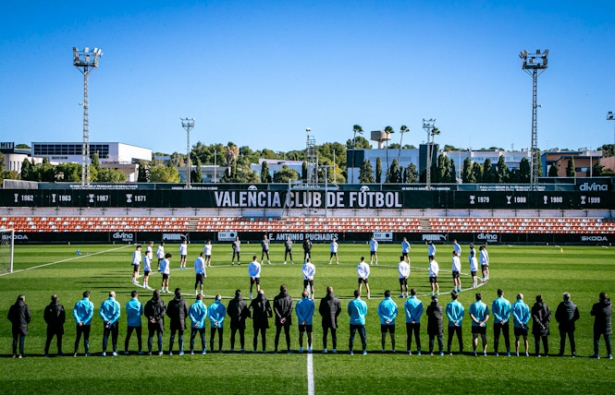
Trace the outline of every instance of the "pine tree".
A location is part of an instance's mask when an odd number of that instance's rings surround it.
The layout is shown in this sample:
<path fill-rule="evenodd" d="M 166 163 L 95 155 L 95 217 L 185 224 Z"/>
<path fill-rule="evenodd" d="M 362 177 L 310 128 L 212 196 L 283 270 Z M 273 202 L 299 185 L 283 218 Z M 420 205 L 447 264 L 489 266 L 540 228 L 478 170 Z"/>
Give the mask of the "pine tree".
<path fill-rule="evenodd" d="M 575 166 L 574 157 L 571 157 L 568 162 L 566 169 L 566 176 L 569 177 L 575 177 L 576 175 L 576 171 Z"/>
<path fill-rule="evenodd" d="M 524 183 L 529 183 L 530 181 L 531 170 L 530 163 L 528 159 L 524 157 L 520 162 L 519 165 L 518 177 L 517 182 Z"/>
<path fill-rule="evenodd" d="M 505 162 L 505 156 L 501 155 L 498 160 L 497 166 L 496 177 L 496 182 L 499 183 L 505 183 L 509 181 L 509 172 L 508 167 Z"/>
<path fill-rule="evenodd" d="M 380 157 L 379 156 L 376 160 L 376 165 L 375 182 L 379 184 L 382 183 L 382 161 Z"/>
<path fill-rule="evenodd" d="M 552 163 L 550 167 L 549 168 L 548 176 L 551 177 L 558 177 L 558 170 L 555 163 L 556 162 Z"/>
<path fill-rule="evenodd" d="M 374 175 L 373 168 L 371 164 L 368 160 L 364 160 L 360 167 L 359 180 L 360 183 L 365 184 L 374 183 Z"/>
<path fill-rule="evenodd" d="M 418 172 L 417 168 L 415 164 L 412 163 L 407 166 L 407 175 L 406 179 L 407 183 L 414 183 L 418 182 L 419 175 Z"/>
<path fill-rule="evenodd" d="M 472 166 L 472 162 L 470 158 L 471 157 L 466 157 L 465 161 L 464 159 L 461 175 L 461 176 L 463 183 L 472 183 L 476 181 L 474 179 L 472 182 L 472 171 L 471 173 Z"/>

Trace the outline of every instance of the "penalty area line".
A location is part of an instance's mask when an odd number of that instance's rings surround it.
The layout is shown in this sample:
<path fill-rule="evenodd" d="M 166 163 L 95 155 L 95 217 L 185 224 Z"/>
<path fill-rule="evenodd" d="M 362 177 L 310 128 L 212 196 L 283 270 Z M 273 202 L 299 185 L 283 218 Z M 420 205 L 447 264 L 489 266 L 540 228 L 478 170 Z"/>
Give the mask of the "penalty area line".
<path fill-rule="evenodd" d="M 82 255 L 53 262 L 44 264 L 23 269 L 15 270 L 9 273 L 4 273 L 0 274 L 0 277 L 7 275 L 36 269 L 61 263 L 79 259 L 97 255 L 126 248 L 130 245 L 120 247 L 116 248 L 97 252 L 86 255 Z"/>

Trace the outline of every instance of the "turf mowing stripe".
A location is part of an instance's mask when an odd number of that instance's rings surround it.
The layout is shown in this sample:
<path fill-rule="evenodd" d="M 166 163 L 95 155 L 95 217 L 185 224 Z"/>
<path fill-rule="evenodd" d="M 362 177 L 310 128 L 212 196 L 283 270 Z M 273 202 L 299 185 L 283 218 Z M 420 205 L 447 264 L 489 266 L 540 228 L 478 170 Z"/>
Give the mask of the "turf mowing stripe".
<path fill-rule="evenodd" d="M 308 395 L 314 395 L 314 385 L 313 364 L 313 357 L 312 353 L 308 353 L 307 356 L 307 368 L 308 390 Z"/>
<path fill-rule="evenodd" d="M 25 269 L 21 269 L 8 273 L 4 273 L 0 274 L 0 276 L 4 276 L 10 274 L 17 273 L 25 271 L 32 270 L 56 264 L 70 261 L 87 257 L 101 254 L 121 249 L 128 247 L 129 245 L 116 248 L 102 251 L 94 253 L 90 253 L 86 255 L 79 255 L 79 256 L 45 264 L 27 268 Z"/>

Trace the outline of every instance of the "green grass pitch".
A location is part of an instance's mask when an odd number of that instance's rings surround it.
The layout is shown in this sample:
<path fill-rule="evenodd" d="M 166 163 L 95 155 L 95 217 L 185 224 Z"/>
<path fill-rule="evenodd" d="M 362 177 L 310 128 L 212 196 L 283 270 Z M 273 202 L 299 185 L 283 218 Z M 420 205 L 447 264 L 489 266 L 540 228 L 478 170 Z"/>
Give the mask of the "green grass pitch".
<path fill-rule="evenodd" d="M 1 320 L 0 325 L 0 393 L 129 393 L 277 393 L 304 394 L 308 391 L 307 354 L 217 354 L 152 357 L 136 355 L 136 338 L 131 339 L 131 355 L 100 358 L 102 329 L 98 308 L 110 290 L 115 290 L 122 309 L 134 287 L 131 283 L 131 257 L 134 246 L 110 245 L 17 245 L 15 251 L 15 273 L 0 277 Z M 328 245 L 315 245 L 313 256 L 316 267 L 316 306 L 329 284 L 342 300 L 343 311 L 338 336 L 338 355 L 321 354 L 322 336 L 319 315 L 315 317 L 313 362 L 315 393 L 486 393 L 609 393 L 613 390 L 615 361 L 587 359 L 593 351 L 591 306 L 602 290 L 614 295 L 615 249 L 596 247 L 566 247 L 490 246 L 491 280 L 480 289 L 488 306 L 502 287 L 512 303 L 520 291 L 531 308 L 536 294 L 542 294 L 554 312 L 563 292 L 569 291 L 580 310 L 581 318 L 577 328 L 577 358 L 475 357 L 468 355 L 427 356 L 426 316 L 422 330 L 423 356 L 405 355 L 405 317 L 402 311 L 397 322 L 397 354 L 381 354 L 377 306 L 385 289 L 390 289 L 396 298 L 399 294 L 397 268 L 400 246 L 381 243 L 378 267 L 373 267 L 370 279 L 372 293 L 367 320 L 368 356 L 346 355 L 349 334 L 346 306 L 357 284 L 356 265 L 361 255 L 369 255 L 368 245 L 340 245 L 340 265 L 328 265 Z M 90 341 L 93 357 L 46 358 L 42 356 L 45 338 L 45 326 L 42 315 L 52 293 L 58 294 L 67 311 L 63 351 L 72 353 L 75 331 L 72 308 L 85 289 L 92 291 L 91 299 L 96 308 Z M 248 296 L 247 266 L 252 255 L 261 253 L 258 245 L 243 245 L 242 266 L 230 266 L 230 245 L 214 245 L 213 266 L 207 269 L 205 288 L 207 306 L 216 292 L 230 298 L 238 287 Z M 283 251 L 281 244 L 271 249 L 272 265 L 263 265 L 261 286 L 272 300 L 282 283 L 287 284 L 291 295 L 297 300 L 302 292 L 301 263 L 282 265 Z M 20 293 L 25 294 L 33 316 L 26 342 L 26 359 L 11 359 L 11 331 L 6 312 Z M 181 287 L 189 304 L 193 299 L 194 276 L 191 266 L 202 245 L 190 245 L 187 270 L 180 271 L 176 244 L 167 244 L 167 251 L 173 253 L 170 288 Z M 411 255 L 412 272 L 409 286 L 417 288 L 425 306 L 429 303 L 426 246 L 413 244 Z M 438 246 L 437 259 L 440 263 L 441 305 L 447 304 L 452 286 L 450 275 L 450 246 Z M 459 300 L 466 308 L 463 330 L 465 351 L 471 350 L 470 320 L 466 311 L 474 299 L 474 290 L 461 292 Z M 552 355 L 558 353 L 559 339 L 556 323 L 552 321 L 550 347 Z M 121 316 L 119 350 L 123 351 L 126 322 Z M 298 333 L 296 319 L 291 331 L 293 348 L 298 350 Z M 249 322 L 246 334 L 246 348 L 251 351 L 252 329 Z M 275 329 L 268 330 L 268 350 L 273 351 Z M 152 293 L 139 287 L 141 302 L 146 303 Z M 463 272 L 468 272 L 467 245 L 462 256 Z M 491 321 L 488 326 L 489 352 L 493 351 Z M 228 350 L 230 332 L 226 329 L 223 349 Z M 160 286 L 160 275 L 150 278 L 150 285 Z M 164 349 L 169 348 L 167 331 L 164 337 Z M 470 277 L 462 277 L 464 287 L 470 284 Z M 404 300 L 395 298 L 401 311 Z M 300 249 L 297 245 L 295 261 L 299 261 Z M 533 339 L 530 335 L 530 351 L 534 352 Z M 58 261 L 62 262 L 38 268 L 34 267 Z M 361 348 L 358 336 L 354 348 Z M 163 295 L 166 303 L 172 295 Z M 55 354 L 55 340 L 50 349 Z M 606 355 L 601 341 L 601 355 Z"/>

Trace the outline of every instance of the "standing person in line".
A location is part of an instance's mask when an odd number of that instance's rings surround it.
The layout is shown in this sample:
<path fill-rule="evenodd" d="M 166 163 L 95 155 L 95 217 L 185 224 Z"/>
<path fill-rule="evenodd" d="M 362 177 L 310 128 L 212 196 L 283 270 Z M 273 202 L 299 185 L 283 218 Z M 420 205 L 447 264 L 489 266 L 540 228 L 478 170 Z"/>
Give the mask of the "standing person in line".
<path fill-rule="evenodd" d="M 406 315 L 407 350 L 407 355 L 412 355 L 411 348 L 413 334 L 414 336 L 417 347 L 417 355 L 421 355 L 420 326 L 420 320 L 423 313 L 423 304 L 417 297 L 417 291 L 413 287 L 410 291 L 410 298 L 404 303 L 404 308 Z"/>
<path fill-rule="evenodd" d="M 162 271 L 160 269 L 160 268 L 162 261 L 165 259 L 164 242 L 160 242 L 160 244 L 157 249 L 156 254 L 156 255 L 158 259 L 157 268 L 158 272 Z"/>
<path fill-rule="evenodd" d="M 529 350 L 527 337 L 528 335 L 528 323 L 531 317 L 528 305 L 523 301 L 524 297 L 523 294 L 519 293 L 516 298 L 516 302 L 512 306 L 512 312 L 515 340 L 516 352 L 516 356 L 519 356 L 519 343 L 520 337 L 523 337 L 525 348 L 525 356 L 529 358 Z"/>
<path fill-rule="evenodd" d="M 401 244 L 402 254 L 403 260 L 409 264 L 410 262 L 409 258 L 409 254 L 411 247 L 409 242 L 408 242 L 406 237 L 404 237 L 402 242 Z"/>
<path fill-rule="evenodd" d="M 292 249 L 293 243 L 289 236 L 287 236 L 287 237 L 284 244 L 285 245 L 285 249 L 284 264 L 287 264 L 287 257 L 290 257 L 290 264 L 294 264 L 292 256 Z"/>
<path fill-rule="evenodd" d="M 146 253 L 149 252 L 151 253 L 149 254 L 153 254 L 153 249 L 154 243 L 153 241 L 149 241 L 148 246 L 146 248 Z"/>
<path fill-rule="evenodd" d="M 105 358 L 109 335 L 112 337 L 112 341 L 113 357 L 117 356 L 117 344 L 119 332 L 119 325 L 118 321 L 120 317 L 121 311 L 120 305 L 115 299 L 115 292 L 110 290 L 108 300 L 103 301 L 99 309 L 99 315 L 103 322 L 104 326 L 102 345 L 102 356 Z"/>
<path fill-rule="evenodd" d="M 141 245 L 137 245 L 135 251 L 133 252 L 132 263 L 133 267 L 132 280 L 133 284 L 138 284 L 137 279 L 139 275 L 139 270 L 142 257 L 141 250 Z"/>
<path fill-rule="evenodd" d="M 197 294 L 195 302 L 190 306 L 189 311 L 189 315 L 191 322 L 190 350 L 190 354 L 194 355 L 194 344 L 197 332 L 199 333 L 201 341 L 202 349 L 202 354 L 205 355 L 206 353 L 205 324 L 205 320 L 207 316 L 208 312 L 206 305 L 202 302 L 203 296 L 202 294 Z"/>
<path fill-rule="evenodd" d="M 7 318 L 12 323 L 12 338 L 13 336 L 12 348 L 13 352 L 12 357 L 14 358 L 18 357 L 23 359 L 24 353 L 25 337 L 28 333 L 28 325 L 31 320 L 31 315 L 29 307 L 25 302 L 25 295 L 19 295 L 15 303 L 10 307 Z M 17 354 L 17 346 L 19 342 L 19 354 Z"/>
<path fill-rule="evenodd" d="M 378 307 L 378 314 L 380 318 L 381 330 L 381 338 L 382 352 L 385 353 L 385 348 L 386 334 L 389 333 L 390 335 L 392 347 L 392 352 L 396 354 L 395 330 L 396 318 L 398 314 L 398 306 L 391 298 L 391 291 L 387 289 L 384 293 L 384 299 L 380 303 Z"/>
<path fill-rule="evenodd" d="M 187 239 L 184 239 L 182 243 L 179 248 L 180 258 L 180 269 L 186 269 L 186 263 L 188 251 L 188 244 Z"/>
<path fill-rule="evenodd" d="M 435 259 L 436 251 L 437 250 L 436 247 L 430 239 L 427 243 L 428 251 L 428 258 L 430 258 L 430 257 Z"/>
<path fill-rule="evenodd" d="M 349 350 L 349 354 L 353 356 L 353 345 L 356 332 L 358 331 L 362 344 L 362 354 L 367 356 L 367 350 L 365 324 L 365 320 L 368 310 L 367 304 L 360 299 L 360 290 L 354 290 L 354 299 L 348 303 L 348 314 L 350 317 L 350 329 Z"/>
<path fill-rule="evenodd" d="M 237 236 L 232 244 L 233 255 L 232 256 L 232 261 L 231 263 L 233 267 L 234 265 L 235 257 L 237 257 L 237 265 L 241 265 L 240 261 L 241 247 L 241 242 L 239 238 L 239 236 Z"/>
<path fill-rule="evenodd" d="M 245 351 L 245 335 L 246 319 L 250 314 L 245 301 L 243 299 L 241 290 L 235 290 L 235 297 L 229 301 L 227 308 L 227 313 L 231 320 L 230 326 L 231 324 L 230 352 L 233 353 L 235 344 L 235 337 L 238 330 L 239 332 L 241 351 L 243 354 Z"/>
<path fill-rule="evenodd" d="M 340 265 L 339 264 L 338 249 L 338 244 L 336 238 L 333 238 L 331 243 L 330 244 L 330 257 L 329 264 L 332 264 L 332 258 L 335 257 L 336 259 L 336 264 Z"/>
<path fill-rule="evenodd" d="M 284 328 L 287 346 L 287 353 L 291 353 L 290 344 L 290 327 L 292 324 L 293 300 L 288 294 L 286 285 L 281 285 L 279 294 L 274 299 L 274 306 L 276 330 L 275 341 L 275 347 L 274 352 L 277 353 L 278 349 L 279 339 L 282 328 Z"/>
<path fill-rule="evenodd" d="M 486 323 L 489 318 L 489 310 L 486 304 L 482 302 L 482 293 L 476 293 L 475 296 L 476 302 L 471 305 L 469 310 L 472 321 L 473 352 L 473 356 L 477 356 L 478 335 L 482 336 L 481 337 L 483 349 L 483 356 L 487 356 L 487 348 Z"/>
<path fill-rule="evenodd" d="M 605 292 L 601 292 L 599 295 L 599 302 L 594 304 L 590 312 L 591 316 L 595 317 L 593 329 L 594 335 L 594 353 L 591 358 L 599 359 L 599 342 L 601 335 L 603 336 L 605 341 L 608 359 L 613 359 L 610 337 L 612 330 L 612 303 Z"/>
<path fill-rule="evenodd" d="M 362 284 L 365 284 L 366 289 L 369 300 L 370 298 L 370 290 L 368 282 L 368 278 L 370 274 L 370 269 L 369 265 L 365 261 L 365 259 L 362 255 L 360 263 L 357 265 L 358 283 L 358 292 L 361 293 L 362 289 Z"/>
<path fill-rule="evenodd" d="M 570 293 L 566 292 L 563 295 L 563 301 L 558 306 L 556 310 L 555 317 L 559 325 L 560 341 L 560 345 L 559 356 L 563 358 L 566 339 L 567 335 L 570 342 L 572 357 L 576 357 L 576 345 L 574 335 L 576 327 L 575 328 L 575 323 L 580 317 L 579 311 L 575 303 L 571 301 Z"/>
<path fill-rule="evenodd" d="M 91 326 L 91 322 L 94 312 L 94 306 L 90 299 L 90 291 L 84 291 L 83 298 L 74 305 L 73 314 L 76 324 L 76 337 L 74 347 L 74 357 L 77 357 L 78 347 L 81 337 L 83 334 L 84 342 L 84 354 L 86 357 L 90 355 L 89 350 L 89 338 Z"/>
<path fill-rule="evenodd" d="M 47 335 L 44 352 L 45 356 L 49 356 L 49 348 L 54 335 L 56 336 L 57 346 L 57 356 L 64 356 L 62 349 L 62 340 L 64 332 L 65 314 L 65 310 L 62 304 L 59 303 L 58 297 L 55 293 L 51 298 L 51 303 L 45 308 L 44 315 L 44 319 L 47 325 Z"/>
<path fill-rule="evenodd" d="M 451 302 L 448 303 L 446 307 L 446 315 L 448 319 L 448 331 L 447 352 L 452 356 L 451 347 L 453 338 L 456 333 L 459 345 L 459 355 L 463 354 L 462 324 L 464 316 L 465 310 L 462 304 L 458 300 L 458 295 L 455 291 L 451 291 Z"/>
<path fill-rule="evenodd" d="M 398 265 L 399 278 L 400 292 L 400 298 L 406 297 L 407 298 L 409 297 L 408 290 L 408 280 L 410 273 L 410 266 L 405 260 L 403 254 L 400 258 L 400 262 Z M 404 292 L 405 289 L 405 294 Z"/>
<path fill-rule="evenodd" d="M 453 242 L 453 251 L 456 252 L 458 257 L 460 257 L 462 253 L 462 249 L 460 245 L 458 243 L 456 239 L 454 239 Z"/>
<path fill-rule="evenodd" d="M 264 235 L 263 239 L 261 242 L 262 253 L 261 256 L 261 264 L 265 263 L 263 259 L 265 255 L 267 258 L 267 262 L 269 265 L 271 264 L 270 259 L 269 252 L 269 248 L 270 242 L 267 236 L 268 235 Z"/>
<path fill-rule="evenodd" d="M 316 270 L 315 266 L 311 263 L 311 259 L 308 258 L 302 268 L 302 272 L 304 277 L 303 285 L 304 287 L 304 291 L 307 291 L 313 301 L 314 297 L 314 277 Z"/>
<path fill-rule="evenodd" d="M 151 270 L 152 254 L 151 250 L 148 249 L 145 253 L 143 260 L 144 277 L 143 278 L 143 288 L 150 290 L 152 290 L 153 289 L 149 287 L 149 277 Z"/>
<path fill-rule="evenodd" d="M 206 276 L 206 272 L 205 265 L 206 267 L 206 262 L 203 256 L 204 254 L 202 251 L 196 259 L 194 263 L 194 268 L 196 277 L 195 282 L 195 295 L 199 295 L 199 286 L 201 295 L 204 295 L 203 285 L 204 283 L 204 279 Z"/>
<path fill-rule="evenodd" d="M 478 285 L 477 280 L 477 276 L 476 276 L 478 269 L 478 264 L 474 251 L 471 251 L 470 254 L 469 259 L 470 267 L 470 271 L 473 283 L 472 288 L 476 288 Z"/>
<path fill-rule="evenodd" d="M 269 319 L 273 315 L 269 300 L 265 297 L 263 289 L 257 292 L 257 297 L 250 302 L 249 310 L 252 314 L 254 334 L 253 341 L 253 352 L 257 353 L 258 335 L 260 331 L 261 337 L 262 349 L 263 353 L 266 353 L 266 331 L 269 327 Z"/>
<path fill-rule="evenodd" d="M 511 311 L 511 305 L 509 301 L 503 297 L 505 292 L 501 289 L 497 289 L 497 298 L 492 303 L 492 307 L 491 311 L 494 318 L 494 355 L 499 356 L 498 350 L 499 346 L 499 339 L 501 333 L 503 336 L 506 348 L 506 355 L 510 356 L 509 322 Z"/>
<path fill-rule="evenodd" d="M 485 283 L 489 278 L 489 257 L 488 252 L 486 248 L 486 246 L 481 246 L 479 247 L 480 261 L 481 267 L 483 279 L 482 278 L 482 283 Z"/>
<path fill-rule="evenodd" d="M 429 277 L 431 288 L 431 296 L 438 295 L 439 293 L 438 274 L 439 276 L 439 264 L 435 260 L 433 256 L 429 256 Z"/>
<path fill-rule="evenodd" d="M 260 284 L 261 264 L 257 261 L 257 257 L 255 254 L 253 257 L 253 261 L 249 264 L 248 269 L 248 273 L 250 277 L 250 300 L 253 296 L 252 290 L 255 283 L 256 285 L 257 295 L 260 290 Z"/>
<path fill-rule="evenodd" d="M 205 266 L 210 267 L 211 267 L 212 246 L 211 240 L 207 240 L 207 241 L 204 247 L 205 259 Z"/>
<path fill-rule="evenodd" d="M 369 242 L 370 250 L 370 265 L 372 265 L 375 263 L 376 266 L 378 266 L 378 258 L 377 253 L 378 247 L 378 243 L 374 236 L 372 236 Z"/>
<path fill-rule="evenodd" d="M 144 309 L 142 303 L 138 299 L 138 292 L 134 289 L 131 293 L 131 300 L 127 302 L 125 306 L 127 317 L 127 334 L 125 340 L 124 354 L 128 356 L 129 340 L 134 330 L 136 333 L 138 345 L 138 355 L 143 355 L 142 346 L 142 326 L 141 317 L 144 313 Z"/>
<path fill-rule="evenodd" d="M 327 287 L 327 293 L 325 297 L 321 299 L 319 307 L 319 313 L 322 317 L 323 339 L 323 353 L 327 353 L 327 340 L 328 332 L 331 331 L 332 343 L 332 353 L 336 353 L 336 345 L 337 343 L 336 330 L 338 326 L 337 319 L 342 310 L 341 304 L 339 299 L 335 297 L 333 288 L 330 286 Z"/>
<path fill-rule="evenodd" d="M 444 356 L 443 347 L 443 323 L 442 308 L 438 301 L 438 296 L 432 296 L 432 300 L 431 304 L 427 307 L 426 312 L 428 319 L 427 331 L 429 336 L 429 348 L 430 356 L 433 356 L 434 341 L 437 336 L 440 356 Z"/>
<path fill-rule="evenodd" d="M 548 344 L 549 326 L 551 318 L 551 309 L 544 303 L 542 295 L 536 295 L 536 301 L 531 310 L 533 326 L 532 331 L 535 341 L 536 356 L 540 358 L 540 343 L 542 338 L 542 340 L 544 347 L 545 356 L 548 356 L 549 350 Z"/>
<path fill-rule="evenodd" d="M 175 296 L 173 300 L 169 302 L 169 304 L 166 313 L 170 320 L 170 330 L 171 330 L 169 346 L 169 355 L 173 355 L 173 347 L 176 333 L 178 333 L 179 353 L 180 356 L 184 354 L 184 337 L 183 337 L 186 326 L 185 320 L 189 315 L 189 309 L 187 304 L 182 295 L 180 288 L 176 288 L 174 292 Z"/>
<path fill-rule="evenodd" d="M 216 335 L 216 331 L 218 334 L 218 346 L 219 344 L 218 352 L 222 354 L 223 340 L 224 326 L 224 322 L 226 315 L 226 308 L 221 302 L 221 295 L 217 294 L 215 297 L 214 303 L 209 306 L 208 313 L 208 317 L 210 321 L 210 349 L 213 353 L 214 349 L 214 344 Z"/>
<path fill-rule="evenodd" d="M 310 236 L 306 236 L 304 242 L 303 241 L 304 259 L 304 263 L 306 262 L 307 258 L 310 258 L 311 256 L 312 243 L 309 237 Z"/>
<path fill-rule="evenodd" d="M 168 289 L 169 284 L 170 272 L 170 259 L 172 258 L 172 254 L 170 253 L 166 253 L 165 256 L 160 265 L 160 271 L 162 275 L 162 279 L 161 292 L 168 293 L 169 293 L 169 287 Z"/>
<path fill-rule="evenodd" d="M 162 335 L 164 331 L 164 318 L 166 314 L 166 307 L 160 296 L 160 291 L 154 290 L 152 298 L 145 304 L 144 313 L 148 321 L 148 355 L 152 355 L 153 339 L 154 334 L 157 334 L 158 344 L 158 355 L 163 356 L 162 345 L 163 336 Z"/>
<path fill-rule="evenodd" d="M 295 311 L 298 320 L 299 336 L 299 353 L 303 353 L 303 336 L 306 331 L 307 333 L 308 353 L 312 353 L 312 323 L 315 306 L 313 300 L 308 299 L 308 293 L 304 290 L 302 294 L 302 299 L 298 301 L 295 307 Z"/>
<path fill-rule="evenodd" d="M 468 258 L 469 260 L 472 254 L 476 255 L 476 252 L 475 247 L 473 243 L 471 243 L 469 247 L 469 253 Z M 461 253 L 459 253 L 459 256 L 461 256 Z"/>
<path fill-rule="evenodd" d="M 461 282 L 460 278 L 461 266 L 461 262 L 457 252 L 453 250 L 452 255 L 453 255 L 452 262 L 452 276 L 454 283 L 454 292 L 461 292 Z"/>

